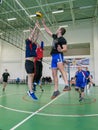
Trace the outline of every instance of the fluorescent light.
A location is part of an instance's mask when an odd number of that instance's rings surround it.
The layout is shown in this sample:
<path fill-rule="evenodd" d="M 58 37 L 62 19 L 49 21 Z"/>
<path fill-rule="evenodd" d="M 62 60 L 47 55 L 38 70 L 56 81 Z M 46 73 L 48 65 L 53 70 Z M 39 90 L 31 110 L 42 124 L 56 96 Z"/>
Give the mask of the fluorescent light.
<path fill-rule="evenodd" d="M 23 30 L 24 34 L 26 32 L 30 32 L 30 30 Z"/>
<path fill-rule="evenodd" d="M 6 20 L 11 21 L 16 20 L 16 18 L 15 18 L 10 18 Z"/>
<path fill-rule="evenodd" d="M 34 15 L 29 15 L 30 19 L 32 17 L 36 17 L 36 14 L 32 14 Z"/>
<path fill-rule="evenodd" d="M 62 27 L 66 27 L 65 28 L 69 26 L 67 25 L 64 25 L 60 26 L 60 28 Z"/>
<path fill-rule="evenodd" d="M 86 9 L 94 7 L 92 6 L 82 6 L 84 7 L 80 7 L 80 9 Z"/>
<path fill-rule="evenodd" d="M 58 11 L 53 11 L 52 14 L 61 13 L 65 11 L 63 10 L 56 10 Z"/>

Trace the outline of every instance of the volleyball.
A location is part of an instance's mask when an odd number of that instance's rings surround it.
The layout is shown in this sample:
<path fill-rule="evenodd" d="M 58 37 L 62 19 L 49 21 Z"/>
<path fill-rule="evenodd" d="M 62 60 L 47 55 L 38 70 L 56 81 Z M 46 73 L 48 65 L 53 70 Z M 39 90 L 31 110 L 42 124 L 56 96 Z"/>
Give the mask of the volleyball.
<path fill-rule="evenodd" d="M 36 12 L 36 17 L 41 18 L 43 17 L 43 14 L 40 12 Z"/>

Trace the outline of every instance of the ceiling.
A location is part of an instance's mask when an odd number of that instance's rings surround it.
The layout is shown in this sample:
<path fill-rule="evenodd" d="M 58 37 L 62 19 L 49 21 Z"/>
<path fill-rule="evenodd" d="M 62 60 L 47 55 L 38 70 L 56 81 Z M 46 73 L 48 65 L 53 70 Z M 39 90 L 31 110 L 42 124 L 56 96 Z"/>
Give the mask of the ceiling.
<path fill-rule="evenodd" d="M 19 30 L 26 30 L 30 27 L 33 27 L 35 23 L 37 18 L 35 17 L 31 17 L 31 15 L 33 15 L 38 11 L 42 12 L 44 18 L 46 22 L 47 26 L 53 27 L 62 25 L 62 23 L 70 22 L 73 24 L 75 24 L 79 19 L 79 21 L 84 20 L 90 20 L 98 18 L 98 0 L 2 0 L 2 1 L 0 5 L 0 38 L 12 44 L 15 42 L 15 45 L 20 48 L 22 49 L 23 46 L 17 42 L 19 42 L 19 38 L 17 41 L 17 38 L 11 39 L 17 35 L 18 38 L 18 34 L 20 36 L 20 32 L 22 32 Z M 53 11 L 62 11 L 63 9 L 63 12 L 59 13 L 53 13 Z M 8 19 L 10 19 L 13 18 L 15 19 L 9 21 Z M 10 35 L 12 35 L 14 36 L 10 38 Z M 41 21 L 40 19 L 37 20 Z M 13 39 L 14 41 L 14 42 L 12 42 Z M 21 38 L 20 39 L 24 40 L 20 37 Z"/>

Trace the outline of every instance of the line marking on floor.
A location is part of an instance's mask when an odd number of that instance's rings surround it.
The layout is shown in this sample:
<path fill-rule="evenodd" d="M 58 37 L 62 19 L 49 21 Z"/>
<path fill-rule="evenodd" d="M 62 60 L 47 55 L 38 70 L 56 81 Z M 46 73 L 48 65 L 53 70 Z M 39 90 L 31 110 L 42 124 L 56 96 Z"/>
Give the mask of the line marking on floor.
<path fill-rule="evenodd" d="M 42 107 L 38 109 L 38 110 L 34 112 L 29 116 L 16 125 L 9 130 L 14 130 L 18 127 L 20 126 L 28 120 L 35 115 L 48 106 L 60 97 L 64 94 L 66 93 L 62 92 L 59 96 L 52 100 L 48 103 Z"/>
<path fill-rule="evenodd" d="M 8 110 L 17 112 L 26 113 L 30 114 L 33 113 L 33 112 L 21 110 L 14 109 L 12 108 L 6 107 L 2 105 L 0 105 L 0 107 Z"/>
<path fill-rule="evenodd" d="M 72 118 L 79 117 L 97 117 L 98 115 L 98 114 L 87 114 L 89 115 L 83 114 L 76 114 L 66 115 L 62 114 L 64 115 L 60 114 L 59 115 L 57 114 L 51 114 L 41 113 L 37 113 L 37 115 L 47 116 L 56 117 L 74 117 Z"/>
<path fill-rule="evenodd" d="M 46 113 L 42 113 L 38 112 L 40 113 L 36 113 L 37 115 L 44 116 L 49 116 L 53 117 L 51 116 L 55 117 L 53 116 L 58 117 L 74 117 L 72 118 L 77 117 L 93 117 L 98 116 L 98 113 L 94 114 L 95 113 L 91 114 L 72 114 L 66 115 L 68 114 L 64 115 L 66 114 L 56 114 Z M 2 105 L 0 105 L 0 107 L 11 111 L 16 111 L 17 112 L 31 114 L 35 112 L 21 110 L 14 109 L 6 107 Z"/>

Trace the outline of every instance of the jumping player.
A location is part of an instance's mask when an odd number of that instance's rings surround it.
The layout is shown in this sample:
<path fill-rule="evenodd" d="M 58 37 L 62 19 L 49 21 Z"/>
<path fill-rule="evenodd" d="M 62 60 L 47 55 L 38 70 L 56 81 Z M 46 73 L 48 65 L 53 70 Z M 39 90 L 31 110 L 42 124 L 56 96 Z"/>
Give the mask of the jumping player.
<path fill-rule="evenodd" d="M 43 63 L 42 65 L 43 53 L 44 47 L 44 43 L 42 40 L 40 44 L 41 45 L 37 44 L 36 54 L 37 52 L 37 57 L 34 58 L 35 74 L 34 75 L 33 89 L 35 92 L 36 90 L 36 85 L 39 84 L 42 91 L 44 91 L 41 85 L 41 81 L 40 80 L 42 75 Z"/>
<path fill-rule="evenodd" d="M 28 75 L 28 85 L 29 91 L 27 92 L 29 96 L 30 96 L 34 99 L 37 100 L 38 99 L 32 89 L 32 85 L 34 77 L 34 58 L 37 56 L 36 51 L 37 46 L 37 42 L 36 42 L 38 38 L 38 35 L 39 31 L 37 27 L 38 27 L 37 23 L 36 23 L 34 28 L 31 32 L 31 34 L 27 40 L 26 38 L 26 42 L 25 40 L 26 44 L 25 59 L 25 68 Z"/>
<path fill-rule="evenodd" d="M 58 70 L 60 71 L 63 77 L 65 83 L 65 87 L 64 87 L 63 91 L 69 90 L 69 87 L 67 77 L 67 73 L 65 71 L 63 61 L 64 61 L 63 52 L 66 52 L 67 50 L 67 42 L 65 38 L 62 36 L 64 35 L 66 31 L 65 28 L 59 28 L 56 32 L 56 34 L 53 34 L 50 30 L 46 25 L 44 20 L 42 20 L 43 25 L 46 31 L 53 39 L 52 49 L 51 51 L 52 61 L 51 63 L 52 73 L 54 81 L 54 92 L 51 98 L 52 99 L 56 97 L 60 94 L 60 91 L 58 89 L 58 76 L 57 74 Z"/>

